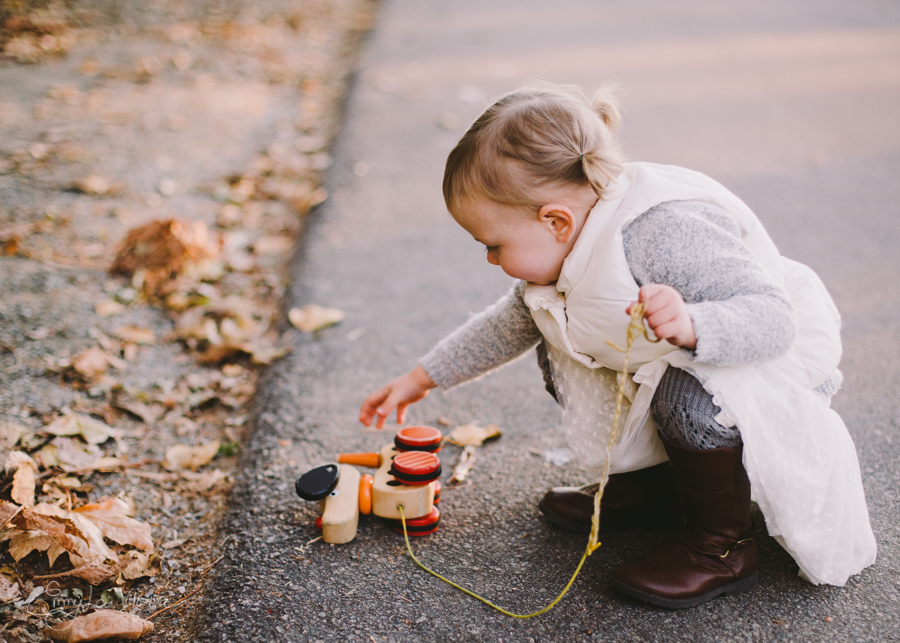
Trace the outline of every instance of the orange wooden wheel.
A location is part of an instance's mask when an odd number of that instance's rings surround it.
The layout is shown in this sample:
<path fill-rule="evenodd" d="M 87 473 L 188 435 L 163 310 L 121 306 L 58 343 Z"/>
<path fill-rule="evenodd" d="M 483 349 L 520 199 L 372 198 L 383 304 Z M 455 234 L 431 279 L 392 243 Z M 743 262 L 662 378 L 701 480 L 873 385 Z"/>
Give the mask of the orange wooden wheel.
<path fill-rule="evenodd" d="M 361 514 L 368 515 L 372 512 L 372 491 L 374 480 L 372 476 L 367 473 L 360 478 L 359 491 L 359 510 Z"/>

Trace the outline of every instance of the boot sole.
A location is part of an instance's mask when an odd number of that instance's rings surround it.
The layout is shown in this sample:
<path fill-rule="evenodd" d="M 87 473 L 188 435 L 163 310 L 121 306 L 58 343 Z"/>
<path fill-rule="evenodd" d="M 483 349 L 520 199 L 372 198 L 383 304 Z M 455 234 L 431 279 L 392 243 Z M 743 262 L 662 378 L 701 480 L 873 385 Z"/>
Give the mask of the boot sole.
<path fill-rule="evenodd" d="M 642 601 L 670 609 L 680 609 L 694 607 L 704 603 L 720 595 L 733 596 L 749 591 L 757 585 L 759 573 L 758 569 L 749 577 L 712 590 L 699 596 L 682 599 L 674 599 L 662 597 L 639 590 L 629 586 L 614 578 L 611 579 L 612 585 L 622 592 Z"/>

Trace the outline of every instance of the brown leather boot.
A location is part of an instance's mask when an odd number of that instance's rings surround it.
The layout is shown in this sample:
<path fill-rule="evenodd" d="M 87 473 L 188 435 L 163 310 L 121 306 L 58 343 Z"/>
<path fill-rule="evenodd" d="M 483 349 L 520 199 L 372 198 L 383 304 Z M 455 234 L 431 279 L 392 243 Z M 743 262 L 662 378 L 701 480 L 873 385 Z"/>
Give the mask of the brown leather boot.
<path fill-rule="evenodd" d="M 673 470 L 670 463 L 666 462 L 638 471 L 610 475 L 601 503 L 600 529 L 602 533 L 629 528 L 675 528 L 683 522 Z M 540 502 L 539 507 L 548 520 L 564 529 L 578 533 L 590 533 L 594 499 L 599 485 L 594 483 L 580 487 L 556 487 L 547 492 Z"/>
<path fill-rule="evenodd" d="M 620 565 L 613 573 L 612 584 L 623 592 L 646 602 L 669 608 L 693 607 L 722 594 L 729 596 L 748 591 L 756 585 L 758 577 L 756 544 L 752 536 L 752 522 L 750 516 L 750 483 L 742 463 L 742 447 L 701 450 L 688 449 L 663 440 L 675 472 L 686 522 L 675 539 L 659 546 L 644 555 Z"/>

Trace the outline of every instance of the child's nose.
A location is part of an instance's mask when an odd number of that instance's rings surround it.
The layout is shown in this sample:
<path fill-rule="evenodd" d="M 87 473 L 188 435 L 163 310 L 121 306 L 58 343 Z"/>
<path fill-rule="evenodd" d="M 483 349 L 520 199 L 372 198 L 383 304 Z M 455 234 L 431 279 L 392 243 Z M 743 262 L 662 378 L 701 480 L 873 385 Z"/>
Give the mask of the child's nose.
<path fill-rule="evenodd" d="M 495 250 L 489 250 L 486 255 L 488 262 L 493 265 L 500 265 L 498 254 Z"/>

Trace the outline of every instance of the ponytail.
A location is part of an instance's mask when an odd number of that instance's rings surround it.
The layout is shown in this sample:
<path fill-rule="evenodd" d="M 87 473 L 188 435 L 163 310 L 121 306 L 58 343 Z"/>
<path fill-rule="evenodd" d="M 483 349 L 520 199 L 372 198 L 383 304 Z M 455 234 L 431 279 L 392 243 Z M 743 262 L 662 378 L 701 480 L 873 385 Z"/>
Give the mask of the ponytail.
<path fill-rule="evenodd" d="M 618 98 L 619 90 L 618 85 L 609 83 L 600 87 L 594 94 L 592 100 L 592 104 L 594 111 L 598 114 L 612 134 L 616 134 L 621 124 L 621 117 Z"/>

